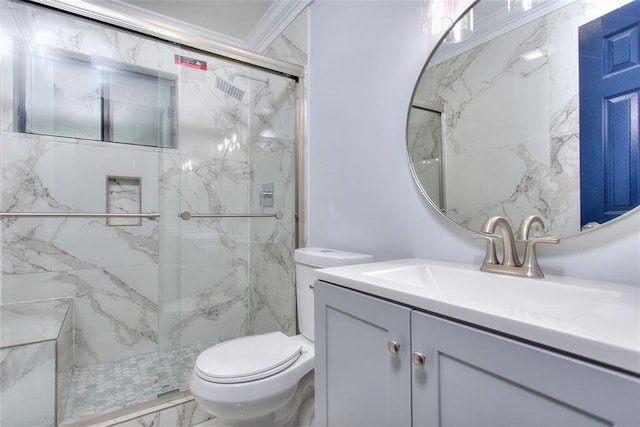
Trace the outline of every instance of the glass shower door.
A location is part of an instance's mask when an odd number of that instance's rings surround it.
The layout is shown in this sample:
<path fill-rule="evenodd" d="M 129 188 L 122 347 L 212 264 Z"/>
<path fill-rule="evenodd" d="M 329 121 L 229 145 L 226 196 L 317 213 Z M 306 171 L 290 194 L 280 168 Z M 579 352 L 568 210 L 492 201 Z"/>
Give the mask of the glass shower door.
<path fill-rule="evenodd" d="M 29 353 L 34 347 L 32 341 L 0 349 L 3 366 L 12 366 L 2 385 L 2 425 L 37 425 L 80 420 L 158 397 L 167 382 L 160 359 L 159 261 L 162 218 L 159 211 L 160 156 L 176 145 L 175 98 L 177 75 L 162 66 L 162 55 L 173 59 L 175 46 L 21 1 L 0 0 L 2 33 L 1 94 L 3 105 L 0 130 L 2 237 L 2 282 L 0 298 L 3 307 L 15 311 L 28 302 L 54 299 L 71 300 L 69 340 L 53 339 L 55 351 L 46 358 L 43 352 Z M 6 402 L 28 402 L 29 408 L 23 408 Z M 39 390 L 34 396 L 24 397 L 24 390 Z M 21 317 L 26 323 L 43 313 Z M 139 56 L 125 55 L 135 47 Z"/>
<path fill-rule="evenodd" d="M 180 319 L 167 335 L 179 339 L 182 356 L 181 388 L 185 387 L 196 357 L 200 351 L 218 342 L 250 334 L 279 330 L 291 334 L 295 333 L 295 300 L 293 258 L 295 243 L 296 81 L 286 77 L 183 48 L 179 60 L 181 64 L 179 157 L 175 162 L 180 174 L 177 193 L 179 212 L 173 211 L 171 215 L 186 212 L 203 216 L 179 221 L 179 233 L 181 263 L 179 269 L 180 293 Z"/>

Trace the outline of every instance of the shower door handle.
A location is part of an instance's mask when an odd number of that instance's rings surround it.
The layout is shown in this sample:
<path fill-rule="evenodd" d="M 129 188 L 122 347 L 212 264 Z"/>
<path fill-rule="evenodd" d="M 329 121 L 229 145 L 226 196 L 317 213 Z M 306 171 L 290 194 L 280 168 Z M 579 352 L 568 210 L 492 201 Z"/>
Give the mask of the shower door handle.
<path fill-rule="evenodd" d="M 278 219 L 282 219 L 284 216 L 282 212 L 278 211 L 274 213 L 267 214 L 263 213 L 234 213 L 230 214 L 216 213 L 202 213 L 198 214 L 187 211 L 184 211 L 179 214 L 180 218 L 184 220 L 189 220 L 192 218 L 267 218 L 272 217 Z"/>

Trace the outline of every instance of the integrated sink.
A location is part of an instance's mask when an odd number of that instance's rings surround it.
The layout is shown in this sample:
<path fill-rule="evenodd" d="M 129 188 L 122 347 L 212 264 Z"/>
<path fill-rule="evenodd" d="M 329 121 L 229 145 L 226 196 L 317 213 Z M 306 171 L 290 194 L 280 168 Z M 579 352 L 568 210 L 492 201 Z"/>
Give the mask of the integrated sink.
<path fill-rule="evenodd" d="M 545 279 L 532 279 L 486 273 L 474 269 L 456 268 L 435 264 L 426 263 L 366 272 L 362 275 L 393 282 L 399 286 L 415 287 L 419 293 L 433 294 L 441 299 L 462 302 L 466 301 L 535 313 L 561 319 L 570 318 L 610 302 L 623 295 L 617 292 L 559 283 Z"/>
<path fill-rule="evenodd" d="M 595 281 L 549 275 L 544 278 L 527 278 L 482 272 L 477 265 L 472 265 L 414 258 L 315 270 L 318 279 L 429 313 L 473 325 L 576 355 L 640 375 L 640 286 Z"/>

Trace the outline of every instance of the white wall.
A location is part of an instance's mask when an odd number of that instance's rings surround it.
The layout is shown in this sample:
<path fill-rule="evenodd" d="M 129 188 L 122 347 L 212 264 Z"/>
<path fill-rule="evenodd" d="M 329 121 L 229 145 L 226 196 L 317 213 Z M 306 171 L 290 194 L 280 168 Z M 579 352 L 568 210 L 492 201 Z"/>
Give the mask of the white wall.
<path fill-rule="evenodd" d="M 418 0 L 343 1 L 317 0 L 310 6 L 309 41 L 309 246 L 324 246 L 373 254 L 376 260 L 416 257 L 480 264 L 484 254 L 484 243 L 468 239 L 469 233 L 440 216 L 421 196 L 411 177 L 405 150 L 405 131 L 408 108 L 414 85 L 436 40 L 419 30 L 421 6 Z M 630 217 L 600 230 L 564 240 L 558 246 L 538 248 L 540 262 L 544 270 L 549 273 L 635 284 L 640 284 L 640 212 Z M 470 4 L 472 0 L 460 0 L 459 11 Z"/>

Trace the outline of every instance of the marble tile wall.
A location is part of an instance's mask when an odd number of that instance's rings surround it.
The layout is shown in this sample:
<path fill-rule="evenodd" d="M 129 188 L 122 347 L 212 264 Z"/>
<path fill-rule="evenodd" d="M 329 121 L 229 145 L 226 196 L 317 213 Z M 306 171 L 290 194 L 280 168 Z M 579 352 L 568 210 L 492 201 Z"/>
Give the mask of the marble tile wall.
<path fill-rule="evenodd" d="M 290 62 L 301 65 L 308 69 L 308 39 L 309 9 L 307 8 L 291 23 L 265 51 L 264 54 L 270 56 Z M 305 246 L 306 238 L 308 234 L 308 226 L 304 209 L 307 204 L 306 197 L 308 196 L 304 190 L 298 193 L 301 199 L 298 203 L 300 216 L 302 236 L 298 236 L 299 241 L 298 246 Z M 308 162 L 304 147 L 308 147 L 308 127 L 304 127 L 304 143 L 298 155 L 302 160 L 303 168 L 307 168 Z M 305 75 L 303 91 L 304 93 L 304 106 L 308 105 L 308 98 L 307 100 L 308 89 L 306 86 L 307 80 Z M 305 107 L 304 111 L 305 117 L 305 123 L 308 123 L 308 112 Z M 306 175 L 304 170 L 298 172 L 304 177 Z"/>
<path fill-rule="evenodd" d="M 3 219 L 2 224 L 2 303 L 65 296 L 74 297 L 75 323 L 75 365 L 81 367 L 149 352 L 169 350 L 195 344 L 212 343 L 261 330 L 295 332 L 293 255 L 295 163 L 295 88 L 291 80 L 216 57 L 112 29 L 19 2 L 2 0 L 4 30 L 35 49 L 40 44 L 160 71 L 177 77 L 179 128 L 179 149 L 166 149 L 13 133 L 11 60 L 2 61 L 1 163 L 3 211 L 44 211 L 105 212 L 107 176 L 141 177 L 142 212 L 161 212 L 160 220 L 143 219 L 140 226 L 108 227 L 104 219 Z M 265 179 L 277 182 L 277 208 L 286 214 L 283 222 L 272 219 L 195 219 L 184 221 L 177 216 L 181 211 L 231 213 L 258 210 L 257 192 Z M 195 69 L 175 63 L 176 55 L 207 61 L 206 69 Z"/>
<path fill-rule="evenodd" d="M 556 235 L 570 235 L 579 231 L 579 168 L 578 160 L 579 138 L 578 81 L 577 28 L 584 23 L 627 2 L 623 0 L 607 2 L 588 0 L 574 3 L 542 18 L 430 68 L 418 87 L 416 96 L 422 100 L 445 104 L 446 136 L 446 199 L 447 215 L 466 226 L 477 230 L 489 216 L 501 211 L 517 227 L 523 217 L 536 212 Z M 491 170 L 502 170 L 501 177 L 514 177 L 489 183 L 481 177 Z M 526 60 L 520 55 L 536 50 L 545 54 L 533 60 Z"/>
<path fill-rule="evenodd" d="M 296 334 L 295 309 L 295 268 L 292 256 L 296 243 L 296 222 L 293 210 L 287 207 L 295 205 L 296 161 L 296 88 L 294 82 L 288 79 L 256 75 L 257 80 L 253 81 L 252 118 L 255 125 L 252 129 L 252 138 L 255 142 L 252 146 L 250 157 L 252 168 L 252 178 L 249 202 L 252 211 L 268 213 L 279 211 L 285 215 L 282 219 L 262 218 L 253 219 L 250 223 L 251 242 L 250 255 L 252 260 L 249 274 L 251 283 L 251 297 L 253 333 L 261 333 L 279 330 L 291 334 Z M 262 183 L 274 181 L 274 207 L 261 207 L 260 194 Z"/>
<path fill-rule="evenodd" d="M 143 220 L 139 227 L 108 227 L 104 219 L 33 219 L 3 219 L 2 274 L 2 303 L 35 299 L 71 296 L 75 301 L 75 365 L 84 366 L 157 349 L 158 295 L 158 221 Z M 55 211 L 104 212 L 106 208 L 106 174 L 132 175 L 144 168 L 147 186 L 157 182 L 157 155 L 150 149 L 123 149 L 117 146 L 65 141 L 60 138 L 34 137 L 4 132 L 2 144 L 2 164 L 3 176 L 2 209 L 6 211 L 39 212 Z M 143 189 L 143 210 L 157 211 L 157 190 Z"/>

